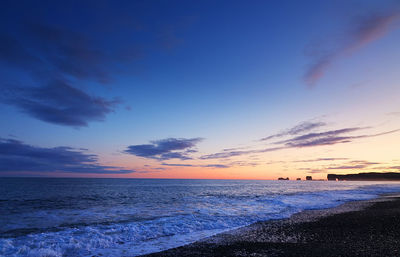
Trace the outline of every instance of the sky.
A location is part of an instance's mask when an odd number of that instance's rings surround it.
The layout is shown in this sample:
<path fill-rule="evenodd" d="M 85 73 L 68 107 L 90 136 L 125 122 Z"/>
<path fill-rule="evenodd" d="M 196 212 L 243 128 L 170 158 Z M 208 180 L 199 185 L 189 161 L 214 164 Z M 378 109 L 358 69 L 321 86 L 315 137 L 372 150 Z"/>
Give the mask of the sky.
<path fill-rule="evenodd" d="M 325 179 L 328 173 L 344 174 L 363 172 L 396 172 L 400 171 L 400 24 L 400 2 L 396 0 L 277 1 L 20 1 L 5 0 L 0 11 L 0 176 L 97 177 L 140 178 L 243 179 L 276 179 L 280 177 Z"/>

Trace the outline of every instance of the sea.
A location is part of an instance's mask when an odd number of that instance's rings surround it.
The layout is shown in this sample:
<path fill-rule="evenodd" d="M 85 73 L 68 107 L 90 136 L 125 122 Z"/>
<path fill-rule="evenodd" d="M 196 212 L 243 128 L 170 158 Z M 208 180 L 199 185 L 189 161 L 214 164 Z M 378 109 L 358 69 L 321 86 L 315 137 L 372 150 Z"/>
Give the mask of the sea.
<path fill-rule="evenodd" d="M 400 192 L 400 184 L 387 182 L 303 181 L 231 180 L 148 179 L 30 178 L 0 178 L 0 256 L 135 256 L 164 250 L 194 242 L 212 235 L 245 226 L 258 221 L 286 218 L 303 210 L 331 208 L 350 201 L 376 198 L 379 194 Z"/>

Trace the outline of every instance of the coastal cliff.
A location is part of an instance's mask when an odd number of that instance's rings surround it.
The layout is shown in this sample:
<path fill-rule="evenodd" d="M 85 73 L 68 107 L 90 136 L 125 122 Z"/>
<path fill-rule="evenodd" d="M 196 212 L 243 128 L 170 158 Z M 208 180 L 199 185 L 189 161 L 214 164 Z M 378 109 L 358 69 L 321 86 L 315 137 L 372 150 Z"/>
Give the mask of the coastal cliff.
<path fill-rule="evenodd" d="M 330 180 L 335 180 L 344 181 L 342 180 L 351 181 L 399 181 L 400 179 L 400 173 L 393 172 L 387 173 L 381 173 L 371 172 L 369 173 L 348 174 L 344 175 L 332 174 L 327 174 L 327 179 Z"/>

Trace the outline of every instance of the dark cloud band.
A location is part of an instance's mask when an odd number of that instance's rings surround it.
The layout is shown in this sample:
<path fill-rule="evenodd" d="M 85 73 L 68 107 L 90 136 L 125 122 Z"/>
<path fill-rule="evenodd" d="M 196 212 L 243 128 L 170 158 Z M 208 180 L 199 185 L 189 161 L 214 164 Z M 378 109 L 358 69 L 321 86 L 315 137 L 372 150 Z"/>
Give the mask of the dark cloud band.
<path fill-rule="evenodd" d="M 64 173 L 81 173 L 104 174 L 126 174 L 136 172 L 133 170 L 127 170 L 112 166 L 106 166 L 99 164 L 97 155 L 87 153 L 83 150 L 67 147 L 58 147 L 50 148 L 38 147 L 26 144 L 20 141 L 12 139 L 4 139 L 0 138 L 0 172 L 19 172 Z"/>
<path fill-rule="evenodd" d="M 2 87 L 5 93 L 0 99 L 3 102 L 14 106 L 33 117 L 43 121 L 55 124 L 75 127 L 86 126 L 92 121 L 100 121 L 104 120 L 106 115 L 113 111 L 118 102 L 117 100 L 108 100 L 101 97 L 97 97 L 91 96 L 83 91 L 73 87 L 64 81 L 60 80 L 52 80 L 47 85 L 36 87 Z"/>
<path fill-rule="evenodd" d="M 151 141 L 151 144 L 132 145 L 128 146 L 126 150 L 124 150 L 125 153 L 134 155 L 140 157 L 155 159 L 160 160 L 178 159 L 183 160 L 187 160 L 192 159 L 189 155 L 195 150 L 191 149 L 196 146 L 196 144 L 203 140 L 200 138 L 192 138 L 188 139 L 180 138 L 168 138 L 166 139 Z"/>

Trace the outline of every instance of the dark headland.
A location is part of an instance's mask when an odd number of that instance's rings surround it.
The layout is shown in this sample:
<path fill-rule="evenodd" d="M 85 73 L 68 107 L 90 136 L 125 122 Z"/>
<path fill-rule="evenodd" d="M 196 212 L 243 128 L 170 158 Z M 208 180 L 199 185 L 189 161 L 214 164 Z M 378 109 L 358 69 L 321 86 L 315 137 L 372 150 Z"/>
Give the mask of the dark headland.
<path fill-rule="evenodd" d="M 147 255 L 148 257 L 185 256 L 294 256 L 314 257 L 329 256 L 400 256 L 400 196 L 384 196 L 375 200 L 351 202 L 332 209 L 305 211 L 294 215 L 288 219 L 259 222 L 243 228 L 214 236 L 185 246 Z"/>
<path fill-rule="evenodd" d="M 393 172 L 385 173 L 370 172 L 370 173 L 347 174 L 346 175 L 328 174 L 327 177 L 328 180 L 335 180 L 344 181 L 342 180 L 351 181 L 400 181 L 400 173 Z"/>

